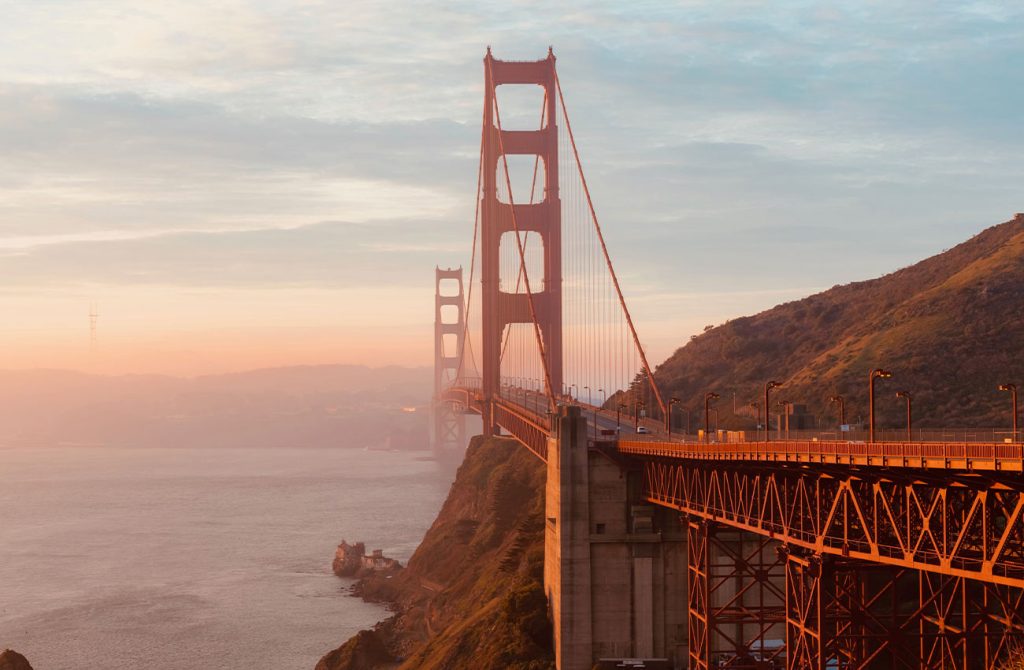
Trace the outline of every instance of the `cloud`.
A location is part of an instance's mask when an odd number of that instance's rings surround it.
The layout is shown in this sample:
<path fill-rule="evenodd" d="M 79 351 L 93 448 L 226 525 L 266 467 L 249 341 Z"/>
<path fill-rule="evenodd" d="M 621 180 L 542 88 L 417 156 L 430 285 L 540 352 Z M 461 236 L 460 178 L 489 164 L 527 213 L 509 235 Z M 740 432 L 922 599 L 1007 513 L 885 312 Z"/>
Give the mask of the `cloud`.
<path fill-rule="evenodd" d="M 184 287 L 265 288 L 288 286 L 312 286 L 330 288 L 353 288 L 386 286 L 429 287 L 434 264 L 457 265 L 464 251 L 463 236 L 466 230 L 449 226 L 443 221 L 380 220 L 367 223 L 326 222 L 289 229 L 270 228 L 214 232 L 177 232 L 120 239 L 58 241 L 0 254 L 0 283 L 37 286 L 86 285 L 175 285 Z"/>
<path fill-rule="evenodd" d="M 365 0 L 215 0 L 141 4 L 119 0 L 19 3 L 5 8 L 0 59 L 0 279 L 27 294 L 78 286 L 177 285 L 189 290 L 199 287 L 417 285 L 435 264 L 467 266 L 477 167 L 484 47 L 490 43 L 499 58 L 540 58 L 553 43 L 582 159 L 612 254 L 630 296 L 671 294 L 682 287 L 708 299 L 680 303 L 704 322 L 738 315 L 727 310 L 758 308 L 752 291 L 828 285 L 875 275 L 934 253 L 1021 209 L 1020 110 L 1024 105 L 1024 9 L 985 2 L 810 3 L 806 2 L 471 2 L 395 4 Z M 640 323 L 660 318 L 652 300 L 637 305 Z"/>

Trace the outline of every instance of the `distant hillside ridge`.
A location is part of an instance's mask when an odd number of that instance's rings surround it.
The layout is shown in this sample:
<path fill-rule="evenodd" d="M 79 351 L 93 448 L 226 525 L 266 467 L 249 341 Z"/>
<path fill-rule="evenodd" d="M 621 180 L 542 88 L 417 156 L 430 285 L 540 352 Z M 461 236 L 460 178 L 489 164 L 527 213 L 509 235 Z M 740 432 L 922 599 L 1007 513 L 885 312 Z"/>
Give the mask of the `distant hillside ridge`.
<path fill-rule="evenodd" d="M 371 367 L 360 365 L 309 365 L 260 369 L 236 373 L 183 378 L 158 375 L 127 375 L 109 376 L 59 370 L 0 370 L 0 446 L 106 445 L 120 447 L 315 447 L 426 448 L 428 439 L 428 411 L 432 388 L 431 368 Z"/>
<path fill-rule="evenodd" d="M 703 395 L 710 390 L 722 395 L 717 404 L 721 428 L 754 429 L 753 402 L 760 402 L 766 380 L 783 381 L 772 398 L 804 405 L 819 427 L 835 427 L 836 409 L 828 400 L 831 395 L 844 395 L 848 423 L 867 419 L 867 375 L 876 366 L 893 371 L 893 379 L 881 380 L 876 387 L 876 411 L 880 427 L 905 426 L 905 402 L 894 395 L 900 389 L 913 394 L 914 427 L 1010 428 L 1010 394 L 997 390 L 998 384 L 1012 382 L 1024 390 L 1024 213 L 1011 220 L 987 229 L 952 249 L 880 278 L 842 285 L 797 301 L 786 303 L 752 316 L 735 319 L 695 337 L 658 367 L 654 376 L 667 395 L 681 398 L 681 408 L 690 412 L 692 430 L 703 425 Z"/>

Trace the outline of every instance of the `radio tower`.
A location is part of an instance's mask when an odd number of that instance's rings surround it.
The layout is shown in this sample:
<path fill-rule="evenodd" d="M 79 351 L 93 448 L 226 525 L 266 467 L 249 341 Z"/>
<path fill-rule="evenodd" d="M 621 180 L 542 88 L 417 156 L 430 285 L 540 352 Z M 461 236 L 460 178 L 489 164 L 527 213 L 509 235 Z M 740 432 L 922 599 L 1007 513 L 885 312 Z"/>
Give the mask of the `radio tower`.
<path fill-rule="evenodd" d="M 89 317 L 90 333 L 90 348 L 91 352 L 95 353 L 97 346 L 97 324 L 99 316 L 98 309 L 96 303 L 92 302 L 90 305 Z"/>

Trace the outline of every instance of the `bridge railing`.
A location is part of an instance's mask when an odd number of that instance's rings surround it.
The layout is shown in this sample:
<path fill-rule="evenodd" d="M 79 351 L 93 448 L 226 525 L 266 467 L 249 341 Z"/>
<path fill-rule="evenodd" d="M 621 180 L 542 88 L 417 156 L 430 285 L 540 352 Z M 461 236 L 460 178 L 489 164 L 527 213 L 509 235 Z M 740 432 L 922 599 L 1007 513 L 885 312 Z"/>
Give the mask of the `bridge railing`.
<path fill-rule="evenodd" d="M 907 430 L 898 428 L 885 428 L 875 430 L 875 442 L 925 442 L 948 443 L 970 442 L 989 443 L 1012 443 L 1021 441 L 1019 433 L 1015 435 L 1012 430 L 996 428 L 928 428 L 914 429 L 908 439 Z M 860 428 L 844 431 L 837 428 L 813 429 L 770 430 L 770 440 L 862 441 L 868 441 L 870 431 Z M 764 441 L 765 431 L 761 430 L 716 430 L 711 433 L 715 441 L 728 442 L 751 442 Z"/>
<path fill-rule="evenodd" d="M 875 465 L 879 466 L 1024 471 L 1024 444 L 947 442 L 943 443 L 895 442 L 872 442 L 786 440 L 766 442 L 712 443 L 696 443 L 669 441 L 654 435 L 630 435 L 619 438 L 619 449 L 624 453 L 647 456 L 705 460 L 744 460 L 764 462 L 788 462 Z"/>

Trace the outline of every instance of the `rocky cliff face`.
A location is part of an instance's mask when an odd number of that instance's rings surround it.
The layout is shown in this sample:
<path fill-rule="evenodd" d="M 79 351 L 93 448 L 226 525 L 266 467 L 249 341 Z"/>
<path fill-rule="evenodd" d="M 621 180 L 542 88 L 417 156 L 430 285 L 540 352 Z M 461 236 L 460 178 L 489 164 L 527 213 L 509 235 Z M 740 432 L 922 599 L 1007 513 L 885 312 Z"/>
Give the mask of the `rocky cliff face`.
<path fill-rule="evenodd" d="M 6 648 L 3 652 L 0 652 L 0 670 L 32 670 L 31 666 L 25 657 L 17 652 Z"/>
<path fill-rule="evenodd" d="M 523 670 L 547 670 L 554 667 L 543 586 L 543 464 L 512 440 L 474 438 L 440 513 L 405 569 L 389 579 L 372 574 L 359 581 L 356 592 L 369 599 L 390 602 L 398 612 L 374 631 L 364 631 L 320 660 L 316 670 L 446 670 L 454 668 L 505 668 Z"/>

